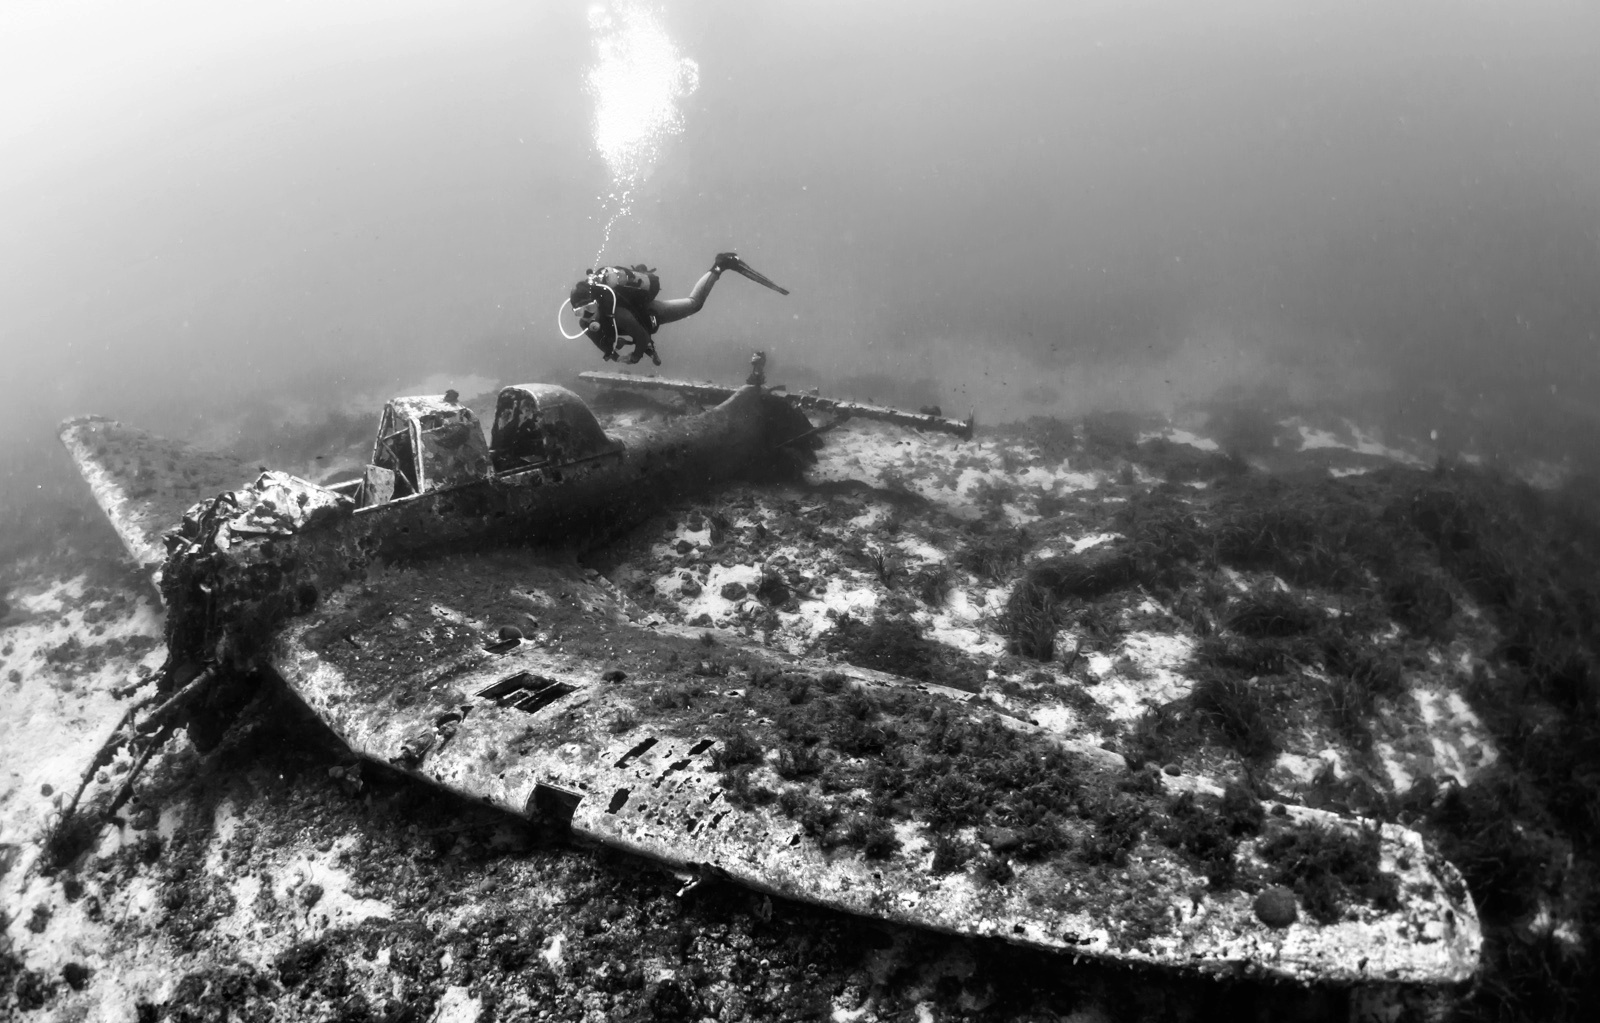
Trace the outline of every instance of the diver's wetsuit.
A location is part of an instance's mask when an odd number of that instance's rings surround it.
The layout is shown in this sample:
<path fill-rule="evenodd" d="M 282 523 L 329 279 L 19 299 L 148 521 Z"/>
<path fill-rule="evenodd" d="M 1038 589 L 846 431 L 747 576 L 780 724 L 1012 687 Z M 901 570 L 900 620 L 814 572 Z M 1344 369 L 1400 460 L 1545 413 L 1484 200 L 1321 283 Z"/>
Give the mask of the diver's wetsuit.
<path fill-rule="evenodd" d="M 612 293 L 602 292 L 598 298 L 578 308 L 580 325 L 605 358 L 618 358 L 622 345 L 630 343 L 635 347 L 627 362 L 636 363 L 648 354 L 656 365 L 661 364 L 653 346 L 653 335 L 660 325 L 683 319 L 699 311 L 723 270 L 715 267 L 701 276 L 686 299 L 652 299 L 643 318 L 625 303 L 613 302 Z"/>

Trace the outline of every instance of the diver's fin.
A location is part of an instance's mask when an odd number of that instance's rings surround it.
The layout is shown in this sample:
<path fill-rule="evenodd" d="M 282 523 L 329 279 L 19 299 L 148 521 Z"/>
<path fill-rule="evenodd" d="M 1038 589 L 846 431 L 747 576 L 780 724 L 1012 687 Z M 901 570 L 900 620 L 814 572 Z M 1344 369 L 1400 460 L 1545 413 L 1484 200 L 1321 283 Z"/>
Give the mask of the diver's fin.
<path fill-rule="evenodd" d="M 133 561 L 146 570 L 158 567 L 165 559 L 164 532 L 179 524 L 186 510 L 198 501 L 246 483 L 259 471 L 254 465 L 235 458 L 206 453 L 100 416 L 72 418 L 61 425 L 59 436 Z"/>
<path fill-rule="evenodd" d="M 754 269 L 737 256 L 733 256 L 728 262 L 727 268 L 743 275 L 750 279 L 783 295 L 791 293 Z"/>

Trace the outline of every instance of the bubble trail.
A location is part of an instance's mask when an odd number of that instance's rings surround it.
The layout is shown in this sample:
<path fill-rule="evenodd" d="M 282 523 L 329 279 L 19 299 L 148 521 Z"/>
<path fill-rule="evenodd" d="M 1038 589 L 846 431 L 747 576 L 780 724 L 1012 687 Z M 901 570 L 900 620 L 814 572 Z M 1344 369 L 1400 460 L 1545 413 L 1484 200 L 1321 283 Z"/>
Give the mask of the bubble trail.
<path fill-rule="evenodd" d="M 636 191 L 652 172 L 666 141 L 683 130 L 680 103 L 698 88 L 698 64 L 682 55 L 663 27 L 658 9 L 642 0 L 611 0 L 590 6 L 587 17 L 597 48 L 597 61 L 588 74 L 588 90 L 595 104 L 593 140 L 610 173 L 610 192 L 601 200 L 606 219 L 601 244 L 594 261 L 598 265 L 617 221 L 630 214 Z"/>

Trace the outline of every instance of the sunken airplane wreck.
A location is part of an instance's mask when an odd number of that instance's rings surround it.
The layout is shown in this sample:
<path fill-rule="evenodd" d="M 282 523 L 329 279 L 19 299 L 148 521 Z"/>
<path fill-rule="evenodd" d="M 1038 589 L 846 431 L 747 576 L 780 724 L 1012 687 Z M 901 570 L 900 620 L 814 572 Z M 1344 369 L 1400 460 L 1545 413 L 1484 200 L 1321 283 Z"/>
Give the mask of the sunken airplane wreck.
<path fill-rule="evenodd" d="M 141 756 L 183 724 L 199 746 L 216 740 L 231 677 L 275 676 L 357 753 L 450 790 L 657 862 L 695 882 L 714 878 L 872 918 L 1073 954 L 1220 975 L 1252 974 L 1304 982 L 1445 987 L 1472 977 L 1482 944 L 1475 908 L 1457 872 L 1410 830 L 1301 807 L 1263 805 L 1201 780 L 1130 771 L 1120 754 L 1059 739 L 1024 721 L 981 711 L 971 694 L 833 662 L 811 661 L 722 636 L 737 670 L 707 664 L 703 630 L 640 624 L 641 613 L 599 573 L 579 568 L 563 550 L 573 537 L 645 519 L 667 500 L 803 457 L 842 416 L 867 416 L 968 437 L 972 423 L 784 393 L 764 385 L 759 357 L 748 384 L 737 388 L 589 373 L 597 384 L 673 390 L 704 407 L 647 427 L 603 425 L 573 391 L 538 383 L 501 390 L 488 443 L 471 409 L 441 397 L 396 398 L 385 407 L 370 463 L 359 480 L 325 488 L 277 471 L 193 504 L 236 467 L 98 417 L 67 421 L 60 435 L 134 559 L 158 572 L 170 655 L 154 698 L 123 721 L 106 750 L 127 742 Z M 1268 838 L 1329 836 L 1372 853 L 1372 882 L 1327 923 L 1256 896 L 1215 888 L 1176 852 L 1117 827 L 1118 812 L 1180 803 L 1237 833 L 1240 871 Z M 1006 784 L 1004 817 L 903 794 L 938 792 L 944 779 L 906 776 L 908 760 L 868 741 L 817 740 L 810 765 L 776 763 L 775 728 L 799 704 L 840 720 L 881 712 L 914 742 L 964 749 L 966 769 Z M 997 851 L 952 868 L 949 850 L 982 832 Z M 806 411 L 835 418 L 815 426 Z"/>

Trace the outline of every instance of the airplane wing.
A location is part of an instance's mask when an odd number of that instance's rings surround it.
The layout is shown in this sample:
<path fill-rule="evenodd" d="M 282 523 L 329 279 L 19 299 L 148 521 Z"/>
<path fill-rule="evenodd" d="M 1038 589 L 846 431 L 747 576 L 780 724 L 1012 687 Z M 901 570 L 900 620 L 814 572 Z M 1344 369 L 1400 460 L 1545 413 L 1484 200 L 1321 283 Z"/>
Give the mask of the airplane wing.
<path fill-rule="evenodd" d="M 913 428 L 951 434 L 968 440 L 973 436 L 974 419 L 961 420 L 945 417 L 936 409 L 916 413 L 878 405 L 826 397 L 813 393 L 790 392 L 776 388 L 768 393 L 806 412 L 825 413 L 838 421 L 854 418 L 880 421 Z M 642 392 L 666 391 L 682 395 L 694 401 L 713 403 L 724 401 L 734 392 L 733 388 L 708 382 L 682 380 L 624 372 L 602 371 L 583 371 L 578 378 L 601 387 Z"/>
<path fill-rule="evenodd" d="M 1472 975 L 1482 940 L 1471 900 L 1454 869 L 1428 852 L 1417 833 L 1389 823 L 1366 830 L 1398 901 L 1355 897 L 1338 922 L 1267 926 L 1246 890 L 1207 891 L 1206 876 L 1163 840 L 1157 819 L 1172 806 L 1171 780 L 1130 772 L 1117 754 L 1065 744 L 1038 728 L 997 715 L 969 694 L 690 633 L 645 627 L 639 611 L 598 574 L 526 550 L 374 569 L 361 583 L 339 589 L 280 635 L 270 661 L 290 687 L 358 753 L 516 814 L 567 824 L 575 836 L 636 853 L 698 878 L 728 878 L 755 889 L 878 919 L 1076 954 L 1222 973 L 1246 969 L 1304 981 L 1452 983 Z M 1058 844 L 1001 862 L 982 846 L 1000 847 L 984 801 L 937 800 L 946 776 L 952 789 L 1003 768 L 1021 773 L 986 795 L 1014 812 L 1032 805 L 1015 793 L 1036 788 L 1039 806 L 1056 799 Z M 1238 847 L 1241 872 L 1259 871 L 1264 844 L 1296 829 L 1361 833 L 1330 813 L 1289 806 Z M 1142 832 L 1117 831 L 1107 808 L 1146 822 Z M 971 754 L 960 770 L 938 767 L 954 743 Z M 1060 791 L 1078 792 L 1081 811 L 1062 810 Z M 1006 824 L 1027 835 L 1026 820 Z"/>
<path fill-rule="evenodd" d="M 256 467 L 238 459 L 200 451 L 103 417 L 89 416 L 66 420 L 58 434 L 132 559 L 144 569 L 157 569 L 165 557 L 162 534 L 180 522 L 185 511 L 195 502 L 240 485 L 255 475 Z"/>

